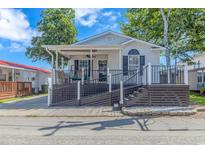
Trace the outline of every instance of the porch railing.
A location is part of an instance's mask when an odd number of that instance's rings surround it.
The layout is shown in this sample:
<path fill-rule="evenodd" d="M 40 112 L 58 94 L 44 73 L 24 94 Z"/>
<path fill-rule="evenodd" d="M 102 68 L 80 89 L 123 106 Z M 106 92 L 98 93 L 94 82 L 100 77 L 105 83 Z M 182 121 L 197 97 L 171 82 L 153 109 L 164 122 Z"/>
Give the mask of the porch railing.
<path fill-rule="evenodd" d="M 185 84 L 185 66 L 181 65 L 172 65 L 168 66 L 160 65 L 152 65 L 151 68 L 151 83 L 154 84 Z"/>
<path fill-rule="evenodd" d="M 102 94 L 108 92 L 112 92 L 112 97 L 116 96 L 117 100 L 119 99 L 120 87 L 120 83 L 123 83 L 124 91 L 126 95 L 130 93 L 130 87 L 132 92 L 134 90 L 140 86 L 155 84 L 188 84 L 188 79 L 186 73 L 188 72 L 186 67 L 181 65 L 173 66 L 169 66 L 169 67 L 161 65 L 153 65 L 149 64 L 138 69 L 125 72 L 122 70 L 93 70 L 91 75 L 93 75 L 92 81 L 89 79 L 89 75 L 85 73 L 71 70 L 72 71 L 64 71 L 60 72 L 61 78 L 57 78 L 59 84 L 53 85 L 52 90 L 52 102 L 56 103 L 59 102 L 72 100 L 76 100 L 79 102 L 78 98 L 83 98 L 89 96 L 93 96 L 98 94 Z M 55 72 L 55 76 L 59 76 L 59 72 Z"/>

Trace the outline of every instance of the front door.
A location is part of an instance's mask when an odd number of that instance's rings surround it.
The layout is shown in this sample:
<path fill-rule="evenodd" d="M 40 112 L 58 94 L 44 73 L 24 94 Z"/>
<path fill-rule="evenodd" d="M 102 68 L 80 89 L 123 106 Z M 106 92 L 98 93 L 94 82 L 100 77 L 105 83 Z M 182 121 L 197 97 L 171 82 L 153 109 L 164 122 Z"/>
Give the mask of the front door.
<path fill-rule="evenodd" d="M 98 61 L 99 75 L 99 81 L 107 81 L 107 60 L 100 60 Z"/>

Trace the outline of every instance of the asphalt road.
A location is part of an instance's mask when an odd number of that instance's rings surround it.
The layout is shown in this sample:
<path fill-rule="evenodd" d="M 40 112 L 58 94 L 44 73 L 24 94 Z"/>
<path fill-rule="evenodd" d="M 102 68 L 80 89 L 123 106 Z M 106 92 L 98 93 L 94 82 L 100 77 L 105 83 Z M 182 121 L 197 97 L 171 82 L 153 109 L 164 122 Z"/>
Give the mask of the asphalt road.
<path fill-rule="evenodd" d="M 205 144 L 205 119 L 196 119 L 188 117 L 174 117 L 152 118 L 139 118 L 135 117 L 113 118 L 71 118 L 27 117 L 0 117 L 0 144 Z"/>

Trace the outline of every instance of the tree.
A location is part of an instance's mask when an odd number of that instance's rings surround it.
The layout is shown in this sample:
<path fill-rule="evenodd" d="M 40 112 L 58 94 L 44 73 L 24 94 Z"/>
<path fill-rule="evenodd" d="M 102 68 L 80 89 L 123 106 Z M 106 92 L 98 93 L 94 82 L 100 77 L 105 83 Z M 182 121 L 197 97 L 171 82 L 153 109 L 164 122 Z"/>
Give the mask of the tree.
<path fill-rule="evenodd" d="M 170 64 L 169 60 L 171 56 L 177 56 L 180 60 L 189 61 L 191 60 L 193 54 L 200 52 L 205 51 L 204 41 L 205 39 L 205 23 L 205 9 L 128 9 L 128 11 L 125 15 L 128 21 L 127 23 L 121 23 L 121 29 L 123 33 L 130 36 L 163 46 L 167 49 L 166 51 L 166 62 L 168 66 Z"/>
<path fill-rule="evenodd" d="M 74 23 L 75 13 L 73 9 L 66 9 L 62 8 L 60 9 L 47 9 L 43 11 L 42 10 L 41 19 L 37 25 L 37 29 L 40 34 L 40 36 L 38 36 L 32 37 L 31 44 L 32 46 L 28 47 L 26 52 L 26 56 L 34 61 L 41 60 L 47 61 L 50 62 L 51 58 L 49 55 L 42 46 L 43 45 L 62 45 L 74 43 L 76 40 L 76 36 L 77 32 Z"/>
<path fill-rule="evenodd" d="M 164 45 L 166 49 L 165 53 L 166 55 L 166 62 L 168 67 L 170 64 L 170 54 L 169 50 L 168 37 L 169 23 L 169 18 L 171 11 L 171 9 L 168 9 L 168 11 L 167 16 L 165 10 L 166 9 L 160 8 L 160 12 L 162 16 L 163 20 L 164 37 Z"/>

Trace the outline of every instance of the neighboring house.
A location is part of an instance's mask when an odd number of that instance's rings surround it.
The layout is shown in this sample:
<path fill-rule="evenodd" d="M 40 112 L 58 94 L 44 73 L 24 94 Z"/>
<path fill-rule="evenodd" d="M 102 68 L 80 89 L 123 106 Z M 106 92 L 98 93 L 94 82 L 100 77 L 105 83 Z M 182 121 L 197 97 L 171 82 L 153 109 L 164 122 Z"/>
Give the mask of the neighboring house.
<path fill-rule="evenodd" d="M 45 85 L 49 84 L 47 82 L 49 75 L 50 77 L 50 72 L 47 70 L 31 66 L 24 65 L 22 64 L 18 64 L 13 62 L 3 61 L 5 60 L 0 60 L 0 81 L 4 81 L 23 82 L 31 82 L 32 84 L 32 86 L 33 92 L 37 93 L 43 89 L 41 89 L 42 87 L 40 86 L 47 84 Z"/>
<path fill-rule="evenodd" d="M 193 60 L 193 64 L 192 65 L 188 65 L 188 81 L 190 90 L 197 91 L 199 91 L 201 86 L 205 87 L 205 54 L 199 54 L 195 56 L 194 55 L 192 62 Z M 180 64 L 184 64 L 186 63 L 182 63 Z"/>
<path fill-rule="evenodd" d="M 169 90 L 168 84 L 180 84 L 181 88 L 186 82 L 187 77 L 183 75 L 184 70 L 183 68 L 175 67 L 175 74 L 173 74 L 173 69 L 171 66 L 168 71 L 166 66 L 160 66 L 160 54 L 165 48 L 160 46 L 124 35 L 123 34 L 111 31 L 107 31 L 102 33 L 95 35 L 73 44 L 69 45 L 45 45 L 43 46 L 52 57 L 56 57 L 55 66 L 53 60 L 53 74 L 52 78 L 53 83 L 52 90 L 51 102 L 56 103 L 77 98 L 76 91 L 68 91 L 71 90 L 76 90 L 75 80 L 81 80 L 82 84 L 87 80 L 86 85 L 80 86 L 82 94 L 78 95 L 78 97 L 82 97 L 92 95 L 103 92 L 108 91 L 108 85 L 112 84 L 112 89 L 119 89 L 119 84 L 121 80 L 125 86 L 135 85 L 136 87 L 150 85 L 166 84 L 165 89 Z M 68 62 L 67 71 L 64 71 L 64 58 L 66 58 Z M 58 64 L 59 56 L 62 56 L 62 64 L 59 68 Z M 111 80 L 108 79 L 111 74 Z M 133 88 L 129 93 L 133 92 Z M 65 84 L 67 85 L 67 90 L 65 85 Z M 146 103 L 148 100 L 144 100 Z M 172 85 L 173 89 L 174 85 Z M 89 101 L 87 100 L 83 102 Z"/>

